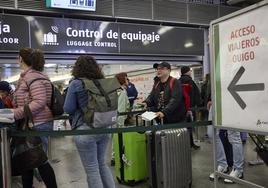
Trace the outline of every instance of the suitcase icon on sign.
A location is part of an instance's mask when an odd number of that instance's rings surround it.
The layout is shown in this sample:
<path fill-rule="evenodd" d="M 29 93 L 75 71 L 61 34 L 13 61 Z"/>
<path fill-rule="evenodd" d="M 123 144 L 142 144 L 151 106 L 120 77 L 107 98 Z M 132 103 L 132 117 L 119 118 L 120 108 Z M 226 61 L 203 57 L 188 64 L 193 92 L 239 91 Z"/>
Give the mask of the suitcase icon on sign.
<path fill-rule="evenodd" d="M 56 43 L 57 41 L 57 35 L 55 34 L 53 34 L 50 32 L 46 34 L 44 34 L 44 43 Z"/>

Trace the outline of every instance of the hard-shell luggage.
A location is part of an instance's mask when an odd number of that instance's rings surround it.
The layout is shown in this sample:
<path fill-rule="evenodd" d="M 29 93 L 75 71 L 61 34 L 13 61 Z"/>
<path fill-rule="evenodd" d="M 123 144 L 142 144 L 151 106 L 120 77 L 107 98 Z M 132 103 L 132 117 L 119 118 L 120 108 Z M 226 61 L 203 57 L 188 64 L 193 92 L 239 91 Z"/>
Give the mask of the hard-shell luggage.
<path fill-rule="evenodd" d="M 146 132 L 147 142 L 148 171 L 149 175 L 149 181 L 150 187 L 155 188 L 180 188 L 191 187 L 192 181 L 192 174 L 191 153 L 189 135 L 188 130 L 184 128 L 180 129 L 167 130 L 152 132 Z"/>
<path fill-rule="evenodd" d="M 133 185 L 139 182 L 148 178 L 147 166 L 146 147 L 146 138 L 144 133 L 135 133 L 129 132 L 131 133 L 122 133 L 114 134 L 114 139 L 113 137 L 114 144 L 115 160 L 116 176 L 119 183 L 130 185 Z"/>

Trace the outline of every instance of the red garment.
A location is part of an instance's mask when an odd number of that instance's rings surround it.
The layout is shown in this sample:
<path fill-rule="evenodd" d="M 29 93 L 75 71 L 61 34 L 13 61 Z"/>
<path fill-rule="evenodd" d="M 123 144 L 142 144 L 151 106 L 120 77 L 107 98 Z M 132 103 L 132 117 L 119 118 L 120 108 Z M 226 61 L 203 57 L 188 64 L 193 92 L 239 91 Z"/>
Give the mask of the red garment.
<path fill-rule="evenodd" d="M 192 86 L 189 84 L 182 84 L 182 90 L 184 98 L 186 109 L 188 112 L 190 109 L 190 90 Z"/>
<path fill-rule="evenodd" d="M 187 113 L 190 109 L 190 91 L 192 87 L 192 85 L 190 84 L 182 84 L 182 88 L 183 96 L 185 104 L 186 109 Z M 173 86 L 173 81 L 176 79 L 172 77 L 171 78 L 169 83 L 170 87 L 170 90 L 172 90 Z M 156 88 L 158 86 L 159 82 L 157 82 L 154 87 Z"/>
<path fill-rule="evenodd" d="M 9 108 L 13 108 L 12 101 L 8 96 L 4 96 L 6 97 L 2 97 L 2 100 L 5 106 L 5 107 Z"/>

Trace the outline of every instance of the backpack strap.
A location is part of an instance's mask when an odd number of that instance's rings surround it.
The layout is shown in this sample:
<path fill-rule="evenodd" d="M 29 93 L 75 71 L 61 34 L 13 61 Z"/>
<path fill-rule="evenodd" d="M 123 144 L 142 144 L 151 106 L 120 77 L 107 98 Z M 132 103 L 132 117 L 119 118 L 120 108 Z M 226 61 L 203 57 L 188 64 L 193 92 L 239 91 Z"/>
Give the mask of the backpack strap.
<path fill-rule="evenodd" d="M 28 88 L 29 88 L 32 83 L 38 80 L 46 80 L 50 82 L 50 80 L 49 79 L 40 77 L 41 78 L 36 78 L 32 80 L 31 80 L 28 84 L 26 80 L 26 84 Z"/>
<path fill-rule="evenodd" d="M 93 82 L 103 96 L 105 97 L 108 107 L 111 107 L 111 101 L 109 97 L 103 88 L 98 80 L 94 79 L 92 79 Z"/>
<path fill-rule="evenodd" d="M 173 85 L 175 78 L 173 77 L 171 77 L 169 82 L 170 90 L 171 91 L 172 91 Z"/>
<path fill-rule="evenodd" d="M 190 103 L 191 105 L 190 100 L 190 90 L 192 86 L 189 84 L 182 84 L 182 90 L 185 103 L 186 109 L 188 112 L 190 109 Z"/>

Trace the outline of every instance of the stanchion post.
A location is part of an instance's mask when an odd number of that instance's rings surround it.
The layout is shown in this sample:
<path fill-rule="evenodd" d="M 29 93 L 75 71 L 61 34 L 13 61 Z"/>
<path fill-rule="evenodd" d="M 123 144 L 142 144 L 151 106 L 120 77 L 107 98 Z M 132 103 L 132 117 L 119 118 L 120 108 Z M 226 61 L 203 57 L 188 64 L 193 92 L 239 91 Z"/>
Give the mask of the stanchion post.
<path fill-rule="evenodd" d="M 51 136 L 48 136 L 48 151 L 47 152 L 48 158 L 51 162 L 52 158 L 52 147 L 51 143 L 52 145 Z"/>
<path fill-rule="evenodd" d="M 11 179 L 11 173 L 10 152 L 10 148 L 9 137 L 7 133 L 8 133 L 8 128 L 2 128 L 1 130 L 0 128 L 1 136 L 1 155 L 2 173 L 2 183 L 3 188 L 11 188 L 12 184 Z"/>

